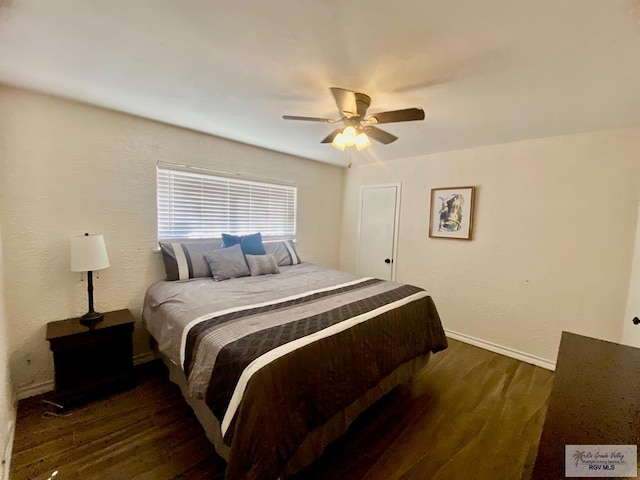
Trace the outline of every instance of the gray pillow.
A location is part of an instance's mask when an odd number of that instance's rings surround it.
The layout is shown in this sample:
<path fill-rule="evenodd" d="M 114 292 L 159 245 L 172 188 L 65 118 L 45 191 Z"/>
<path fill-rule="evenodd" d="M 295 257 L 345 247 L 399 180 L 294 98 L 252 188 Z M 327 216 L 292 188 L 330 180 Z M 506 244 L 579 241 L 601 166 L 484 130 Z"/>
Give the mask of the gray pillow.
<path fill-rule="evenodd" d="M 250 271 L 244 256 L 240 245 L 237 244 L 231 247 L 225 248 L 206 253 L 204 256 L 209 265 L 215 281 L 221 281 L 250 275 Z"/>
<path fill-rule="evenodd" d="M 291 240 L 286 240 L 282 241 L 268 242 L 263 243 L 266 253 L 274 256 L 278 266 L 282 266 L 295 265 L 301 263 L 300 259 L 295 248 L 295 243 Z"/>
<path fill-rule="evenodd" d="M 251 276 L 255 276 L 269 274 L 279 274 L 280 272 L 276 260 L 273 255 L 268 254 L 266 255 L 245 255 L 250 270 Z"/>

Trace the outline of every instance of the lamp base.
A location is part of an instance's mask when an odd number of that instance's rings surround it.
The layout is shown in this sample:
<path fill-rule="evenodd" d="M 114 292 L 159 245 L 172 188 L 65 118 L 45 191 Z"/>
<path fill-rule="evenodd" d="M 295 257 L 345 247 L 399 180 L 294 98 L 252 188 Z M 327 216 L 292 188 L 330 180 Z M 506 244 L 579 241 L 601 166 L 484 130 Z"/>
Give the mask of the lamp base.
<path fill-rule="evenodd" d="M 91 311 L 93 312 L 88 312 L 80 318 L 80 323 L 87 326 L 94 326 L 98 323 L 103 320 L 103 314 L 96 312 Z"/>

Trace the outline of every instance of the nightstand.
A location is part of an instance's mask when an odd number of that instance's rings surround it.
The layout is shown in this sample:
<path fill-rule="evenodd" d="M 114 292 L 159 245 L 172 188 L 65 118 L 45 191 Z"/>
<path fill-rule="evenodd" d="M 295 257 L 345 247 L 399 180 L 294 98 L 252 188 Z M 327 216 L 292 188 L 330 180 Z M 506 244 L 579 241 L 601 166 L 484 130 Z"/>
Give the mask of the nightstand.
<path fill-rule="evenodd" d="M 136 384 L 133 366 L 132 335 L 135 321 L 130 311 L 125 309 L 106 313 L 103 320 L 92 327 L 84 326 L 78 318 L 74 318 L 48 323 L 46 338 L 50 343 L 50 348 L 53 353 L 55 370 L 55 390 L 56 402 L 66 409 L 72 408 L 86 402 L 132 387 Z"/>

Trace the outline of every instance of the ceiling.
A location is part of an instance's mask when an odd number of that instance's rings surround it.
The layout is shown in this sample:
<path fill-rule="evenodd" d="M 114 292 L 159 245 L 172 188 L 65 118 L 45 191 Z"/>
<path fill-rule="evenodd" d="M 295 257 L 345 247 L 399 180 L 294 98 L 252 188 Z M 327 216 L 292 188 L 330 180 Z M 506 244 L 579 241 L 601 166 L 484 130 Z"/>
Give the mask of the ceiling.
<path fill-rule="evenodd" d="M 0 83 L 32 89 L 307 158 L 342 165 L 362 157 L 385 160 L 533 138 L 640 125 L 640 0 L 366 0 L 247 0 L 225 1 L 195 0 L 0 0 Z M 373 98 L 369 112 L 420 106 L 426 111 L 426 120 L 382 126 L 400 139 L 387 146 L 376 143 L 364 152 L 340 151 L 320 142 L 334 127 L 322 123 L 284 121 L 283 114 L 337 118 L 337 110 L 328 88 L 334 86 L 365 92 Z"/>

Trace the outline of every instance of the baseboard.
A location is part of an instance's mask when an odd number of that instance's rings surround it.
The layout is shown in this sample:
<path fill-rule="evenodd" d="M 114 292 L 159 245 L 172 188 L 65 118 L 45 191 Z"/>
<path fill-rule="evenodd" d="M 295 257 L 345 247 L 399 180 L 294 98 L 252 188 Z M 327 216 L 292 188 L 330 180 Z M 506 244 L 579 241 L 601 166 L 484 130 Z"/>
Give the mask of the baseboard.
<path fill-rule="evenodd" d="M 0 470 L 0 478 L 3 480 L 9 480 L 11 458 L 15 432 L 15 420 L 10 420 L 8 426 L 8 436 L 7 443 L 5 447 L 1 461 Z"/>
<path fill-rule="evenodd" d="M 133 362 L 135 366 L 145 363 L 147 363 L 156 359 L 159 358 L 155 352 L 151 351 L 136 355 L 133 358 Z"/>
<path fill-rule="evenodd" d="M 43 382 L 19 387 L 16 393 L 16 400 L 19 401 L 33 396 L 38 395 L 49 392 L 54 390 L 54 381 L 52 380 Z"/>
<path fill-rule="evenodd" d="M 503 355 L 528 363 L 553 371 L 555 370 L 556 363 L 545 359 L 487 341 L 470 336 L 446 329 L 445 328 L 446 335 L 451 338 Z"/>

